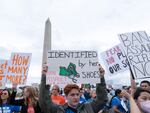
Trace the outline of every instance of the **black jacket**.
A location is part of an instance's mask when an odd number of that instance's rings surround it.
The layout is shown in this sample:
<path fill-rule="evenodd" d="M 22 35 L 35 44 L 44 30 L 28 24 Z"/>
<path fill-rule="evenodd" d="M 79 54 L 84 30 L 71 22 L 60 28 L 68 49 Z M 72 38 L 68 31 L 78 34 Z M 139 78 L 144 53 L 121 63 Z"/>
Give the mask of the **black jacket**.
<path fill-rule="evenodd" d="M 10 104 L 13 105 L 21 106 L 21 113 L 27 113 L 28 108 L 28 104 L 26 105 L 24 101 L 26 100 L 23 99 L 15 100 L 16 94 L 18 92 L 13 91 L 10 98 Z M 34 106 L 35 113 L 42 113 L 38 102 L 37 103 L 35 107 Z"/>

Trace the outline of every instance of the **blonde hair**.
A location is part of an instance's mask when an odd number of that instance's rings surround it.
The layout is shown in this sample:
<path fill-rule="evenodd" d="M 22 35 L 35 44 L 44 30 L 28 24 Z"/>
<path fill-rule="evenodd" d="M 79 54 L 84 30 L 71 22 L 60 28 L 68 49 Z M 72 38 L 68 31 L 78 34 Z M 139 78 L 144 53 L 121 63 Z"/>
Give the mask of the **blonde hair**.
<path fill-rule="evenodd" d="M 33 106 L 37 106 L 36 105 L 38 101 L 38 98 L 36 94 L 36 92 L 34 88 L 30 86 L 27 86 L 26 89 L 29 93 L 29 96 L 26 100 L 25 98 L 25 103 L 26 105 L 28 102 L 28 105 L 30 100 L 30 104 Z"/>
<path fill-rule="evenodd" d="M 96 93 L 96 90 L 94 89 L 90 91 L 90 95 L 91 97 L 93 93 Z"/>

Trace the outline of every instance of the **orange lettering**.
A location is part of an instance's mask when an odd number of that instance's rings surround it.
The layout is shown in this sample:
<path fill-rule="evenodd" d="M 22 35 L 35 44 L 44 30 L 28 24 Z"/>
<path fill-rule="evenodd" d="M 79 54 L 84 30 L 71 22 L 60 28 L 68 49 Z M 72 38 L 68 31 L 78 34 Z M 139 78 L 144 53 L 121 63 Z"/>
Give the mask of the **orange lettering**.
<path fill-rule="evenodd" d="M 0 70 L 0 74 L 3 74 L 4 73 L 3 70 Z"/>
<path fill-rule="evenodd" d="M 28 74 L 27 73 L 27 71 L 28 67 L 24 67 L 24 75 Z"/>
<path fill-rule="evenodd" d="M 4 76 L 5 75 L 0 76 L 0 80 L 1 80 L 5 77 Z"/>
<path fill-rule="evenodd" d="M 17 66 L 19 67 L 9 66 L 8 69 L 8 73 L 17 73 L 15 74 L 19 73 L 17 74 L 22 74 L 23 69 L 22 68 L 24 67 Z"/>
<path fill-rule="evenodd" d="M 17 73 L 20 74 L 22 73 L 22 68 L 24 67 L 16 67 L 17 69 Z"/>
<path fill-rule="evenodd" d="M 20 54 L 15 54 L 13 57 L 12 61 L 13 63 L 11 64 L 15 65 L 13 64 L 18 65 L 22 65 L 20 64 L 24 65 L 27 65 L 29 60 L 29 55 L 28 57 L 22 56 L 24 57 L 20 56 L 18 55 Z"/>
<path fill-rule="evenodd" d="M 29 55 L 26 59 L 25 57 L 24 55 L 22 63 L 23 65 L 27 65 L 27 64 L 29 60 Z"/>
<path fill-rule="evenodd" d="M 22 76 L 20 75 L 15 76 L 9 75 L 11 76 L 7 75 L 6 74 L 6 79 L 10 82 L 12 83 L 21 84 L 22 80 Z"/>
<path fill-rule="evenodd" d="M 6 75 L 6 80 L 12 81 L 12 76 Z"/>
<path fill-rule="evenodd" d="M 7 61 L 5 61 L 5 63 L 1 65 L 1 69 L 2 68 L 6 69 L 7 65 Z"/>
<path fill-rule="evenodd" d="M 8 72 L 11 73 L 15 73 L 16 72 L 16 68 L 12 67 L 14 66 L 9 66 L 8 68 Z"/>
<path fill-rule="evenodd" d="M 16 65 L 17 64 L 19 55 L 17 54 L 16 53 L 13 57 L 12 61 L 13 63 L 12 62 L 13 66 L 15 64 Z"/>

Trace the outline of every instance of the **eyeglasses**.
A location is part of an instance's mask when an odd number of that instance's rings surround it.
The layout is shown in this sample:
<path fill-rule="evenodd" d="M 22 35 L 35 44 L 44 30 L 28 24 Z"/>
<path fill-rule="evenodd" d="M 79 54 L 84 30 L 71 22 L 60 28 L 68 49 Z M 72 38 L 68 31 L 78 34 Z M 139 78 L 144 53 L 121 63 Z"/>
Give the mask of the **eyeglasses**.
<path fill-rule="evenodd" d="M 54 90 L 59 90 L 57 89 L 51 89 Z"/>
<path fill-rule="evenodd" d="M 68 94 L 73 97 L 75 96 L 79 96 L 79 93 L 71 93 L 73 94 Z"/>

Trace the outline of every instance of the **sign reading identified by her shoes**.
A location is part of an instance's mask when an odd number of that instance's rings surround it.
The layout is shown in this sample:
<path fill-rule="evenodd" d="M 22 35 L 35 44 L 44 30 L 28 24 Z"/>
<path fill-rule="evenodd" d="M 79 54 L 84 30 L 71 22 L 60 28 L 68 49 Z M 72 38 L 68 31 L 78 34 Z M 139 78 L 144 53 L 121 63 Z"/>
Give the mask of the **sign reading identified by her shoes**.
<path fill-rule="evenodd" d="M 46 83 L 49 84 L 60 84 L 77 83 L 99 83 L 100 81 L 100 76 L 98 64 L 99 64 L 98 59 L 98 53 L 95 51 L 57 51 L 53 50 L 55 51 L 48 51 L 47 57 L 48 69 L 47 79 Z"/>

